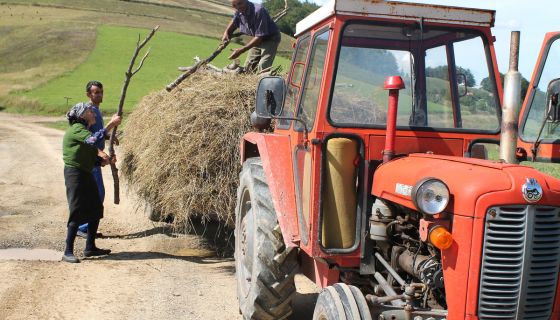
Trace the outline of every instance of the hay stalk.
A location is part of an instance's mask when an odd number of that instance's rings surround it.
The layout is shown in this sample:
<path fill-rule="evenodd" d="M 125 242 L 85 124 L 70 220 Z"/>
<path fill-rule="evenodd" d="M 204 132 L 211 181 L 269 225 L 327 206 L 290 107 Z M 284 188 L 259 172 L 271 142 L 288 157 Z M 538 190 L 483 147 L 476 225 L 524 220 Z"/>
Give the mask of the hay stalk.
<path fill-rule="evenodd" d="M 122 143 L 123 159 L 121 163 L 122 174 L 139 196 L 165 221 L 166 216 L 174 216 L 175 224 L 188 227 L 190 218 L 198 217 L 202 221 L 217 220 L 229 227 L 233 227 L 237 185 L 240 168 L 239 151 L 239 142 L 242 135 L 251 130 L 250 115 L 254 107 L 256 88 L 259 77 L 255 75 L 216 74 L 215 72 L 197 72 L 180 85 L 179 89 L 169 93 L 164 90 L 147 95 L 129 116 Z M 150 132 L 150 139 L 145 138 L 145 132 Z"/>

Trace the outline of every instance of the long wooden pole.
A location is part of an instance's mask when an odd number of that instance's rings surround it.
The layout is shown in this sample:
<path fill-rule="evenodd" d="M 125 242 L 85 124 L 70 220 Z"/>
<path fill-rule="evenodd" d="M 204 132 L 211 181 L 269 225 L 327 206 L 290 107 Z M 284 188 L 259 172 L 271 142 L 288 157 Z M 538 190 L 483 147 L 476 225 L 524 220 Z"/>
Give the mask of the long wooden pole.
<path fill-rule="evenodd" d="M 153 36 L 159 28 L 158 24 L 157 24 L 141 43 L 139 35 L 136 48 L 125 75 L 125 80 L 123 85 L 119 102 L 117 114 L 122 117 L 124 103 L 128 87 L 131 79 L 142 67 L 151 50 L 148 50 L 141 60 L 137 68 L 133 72 L 132 70 L 135 64 L 136 59 L 140 51 Z M 111 168 L 114 184 L 114 204 L 120 204 L 120 192 L 118 170 L 115 164 L 111 162 Z M 109 151 L 109 155 L 112 159 L 115 156 L 114 145 L 116 137 L 117 127 L 114 127 L 110 137 Z"/>

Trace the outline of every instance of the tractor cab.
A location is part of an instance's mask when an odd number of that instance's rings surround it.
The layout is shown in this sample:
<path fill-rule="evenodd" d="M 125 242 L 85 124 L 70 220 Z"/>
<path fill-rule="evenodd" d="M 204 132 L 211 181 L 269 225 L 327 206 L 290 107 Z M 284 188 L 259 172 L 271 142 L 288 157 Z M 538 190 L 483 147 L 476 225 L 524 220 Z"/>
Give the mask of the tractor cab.
<path fill-rule="evenodd" d="M 290 300 L 295 290 L 293 277 L 298 270 L 323 288 L 315 308 L 314 319 L 391 319 L 560 319 L 560 296 L 558 278 L 560 255 L 560 181 L 528 167 L 489 159 L 485 144 L 499 144 L 503 128 L 510 129 L 503 118 L 504 95 L 496 61 L 492 34 L 495 11 L 387 1 L 332 0 L 296 25 L 297 37 L 288 78 L 267 77 L 260 80 L 252 122 L 258 131 L 245 134 L 241 142 L 241 170 L 236 217 L 236 264 L 240 309 L 246 319 L 282 319 L 292 312 Z M 557 124 L 560 120 L 557 59 L 545 58 L 550 54 L 558 55 L 559 34 L 548 34 L 521 116 L 520 133 L 514 158 L 560 161 Z M 273 132 L 269 130 L 267 119 L 275 119 Z"/>

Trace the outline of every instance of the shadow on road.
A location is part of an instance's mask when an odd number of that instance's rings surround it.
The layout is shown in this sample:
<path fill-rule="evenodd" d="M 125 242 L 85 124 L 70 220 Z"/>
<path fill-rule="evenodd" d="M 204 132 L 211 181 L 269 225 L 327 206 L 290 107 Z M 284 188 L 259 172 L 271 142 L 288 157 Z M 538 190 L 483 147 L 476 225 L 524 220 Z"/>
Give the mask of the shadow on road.
<path fill-rule="evenodd" d="M 220 263 L 228 261 L 231 261 L 231 259 L 216 258 L 215 256 L 210 256 L 206 255 L 200 256 L 195 254 L 193 255 L 175 255 L 167 253 L 162 252 L 144 251 L 145 252 L 137 251 L 127 251 L 125 252 L 114 252 L 109 255 L 95 258 L 83 258 L 86 260 L 98 260 L 131 261 L 142 260 L 165 259 L 174 259 L 192 262 L 202 264 L 207 264 Z"/>
<path fill-rule="evenodd" d="M 128 234 L 124 235 L 105 235 L 99 238 L 106 239 L 134 239 L 147 237 L 158 234 L 164 234 L 170 237 L 178 237 L 174 229 L 171 225 L 165 225 L 156 227 L 146 230 L 138 232 Z"/>
<path fill-rule="evenodd" d="M 123 235 L 105 235 L 100 238 L 107 239 L 135 239 L 153 236 L 153 235 L 162 234 L 172 238 L 177 238 L 181 235 L 192 235 L 202 237 L 204 247 L 215 252 L 217 257 L 225 258 L 229 258 L 233 257 L 234 249 L 234 231 L 219 223 L 210 221 L 204 223 L 197 219 L 192 219 L 188 225 L 184 226 L 179 226 L 172 224 L 166 224 L 142 231 Z"/>

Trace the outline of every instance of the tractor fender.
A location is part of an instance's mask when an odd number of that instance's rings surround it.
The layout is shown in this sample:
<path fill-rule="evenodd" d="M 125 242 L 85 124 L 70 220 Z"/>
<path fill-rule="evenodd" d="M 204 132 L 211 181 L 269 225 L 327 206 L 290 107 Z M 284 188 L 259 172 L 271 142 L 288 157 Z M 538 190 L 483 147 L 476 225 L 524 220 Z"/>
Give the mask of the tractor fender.
<path fill-rule="evenodd" d="M 257 132 L 251 132 L 244 135 L 241 140 L 240 149 L 240 159 L 242 164 L 247 158 L 256 157 L 260 157 L 270 191 L 274 207 L 286 246 L 291 247 L 295 247 L 299 245 L 299 233 L 296 207 L 295 188 L 293 169 L 291 145 L 289 136 L 274 134 L 265 134 Z"/>

